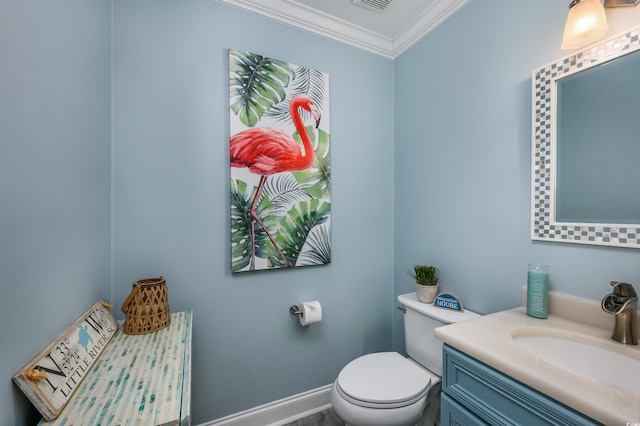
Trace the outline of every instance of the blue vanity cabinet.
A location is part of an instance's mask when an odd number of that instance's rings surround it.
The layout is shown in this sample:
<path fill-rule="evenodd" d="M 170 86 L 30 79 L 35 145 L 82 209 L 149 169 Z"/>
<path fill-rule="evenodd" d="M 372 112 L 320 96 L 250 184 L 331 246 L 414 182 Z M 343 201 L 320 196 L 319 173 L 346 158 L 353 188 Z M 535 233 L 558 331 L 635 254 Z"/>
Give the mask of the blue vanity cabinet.
<path fill-rule="evenodd" d="M 443 366 L 441 410 L 441 425 L 600 425 L 596 421 L 517 381 L 465 354 L 450 346 L 445 344 L 443 350 Z"/>

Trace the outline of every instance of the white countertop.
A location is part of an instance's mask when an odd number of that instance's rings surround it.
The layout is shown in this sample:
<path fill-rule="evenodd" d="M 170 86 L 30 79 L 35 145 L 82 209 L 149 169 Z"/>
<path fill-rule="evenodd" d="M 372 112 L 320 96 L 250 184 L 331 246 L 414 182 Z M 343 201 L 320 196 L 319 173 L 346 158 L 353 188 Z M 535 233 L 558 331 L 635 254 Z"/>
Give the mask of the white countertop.
<path fill-rule="evenodd" d="M 447 344 L 465 353 L 515 379 L 608 426 L 625 425 L 629 422 L 640 422 L 640 383 L 638 383 L 638 393 L 634 395 L 570 373 L 560 369 L 538 358 L 518 344 L 512 336 L 525 330 L 541 334 L 576 333 L 588 336 L 591 343 L 604 348 L 612 348 L 636 359 L 640 359 L 640 346 L 623 345 L 611 339 L 611 331 L 551 314 L 547 319 L 539 319 L 528 316 L 525 307 L 521 307 L 488 315 L 476 319 L 436 328 L 435 335 Z M 593 369 L 606 369 L 608 365 L 594 365 Z"/>

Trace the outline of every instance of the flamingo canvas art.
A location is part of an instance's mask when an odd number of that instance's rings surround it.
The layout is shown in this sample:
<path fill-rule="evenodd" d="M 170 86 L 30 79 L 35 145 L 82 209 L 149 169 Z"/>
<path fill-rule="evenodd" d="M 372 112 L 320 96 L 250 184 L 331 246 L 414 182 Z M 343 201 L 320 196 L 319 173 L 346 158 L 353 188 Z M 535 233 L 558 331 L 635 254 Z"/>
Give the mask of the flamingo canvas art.
<path fill-rule="evenodd" d="M 311 69 L 238 49 L 229 49 L 230 121 L 231 233 L 231 263 L 233 272 L 273 269 L 328 264 L 331 260 L 330 226 L 331 222 L 329 137 L 329 78 L 327 74 Z"/>

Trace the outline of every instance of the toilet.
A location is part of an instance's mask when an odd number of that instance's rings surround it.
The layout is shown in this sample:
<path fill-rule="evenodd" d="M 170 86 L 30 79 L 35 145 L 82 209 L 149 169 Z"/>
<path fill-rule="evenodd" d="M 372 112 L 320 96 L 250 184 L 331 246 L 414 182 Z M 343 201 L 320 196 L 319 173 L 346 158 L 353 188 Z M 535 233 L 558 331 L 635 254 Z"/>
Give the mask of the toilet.
<path fill-rule="evenodd" d="M 476 318 L 478 314 L 467 310 L 460 312 L 443 309 L 430 304 L 419 302 L 415 292 L 398 296 L 398 300 L 404 308 L 404 324 L 406 349 L 409 359 L 396 352 L 383 352 L 364 355 L 348 363 L 340 372 L 332 387 L 330 399 L 335 413 L 349 426 L 431 426 L 439 423 L 440 396 L 442 368 L 442 342 L 434 336 L 435 327 Z"/>

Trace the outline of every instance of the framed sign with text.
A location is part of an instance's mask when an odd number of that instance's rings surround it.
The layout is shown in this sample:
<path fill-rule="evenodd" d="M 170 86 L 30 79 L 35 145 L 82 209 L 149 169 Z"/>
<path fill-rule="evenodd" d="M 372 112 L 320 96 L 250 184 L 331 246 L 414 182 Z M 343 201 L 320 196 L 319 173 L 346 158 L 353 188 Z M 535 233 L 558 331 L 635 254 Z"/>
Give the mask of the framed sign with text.
<path fill-rule="evenodd" d="M 79 386 L 106 346 L 118 329 L 118 324 L 109 310 L 110 306 L 103 301 L 99 301 L 89 309 L 53 342 L 51 343 L 13 377 L 15 383 L 29 399 L 47 421 L 53 420 L 58 416 Z"/>
<path fill-rule="evenodd" d="M 445 292 L 438 294 L 434 302 L 434 306 L 439 308 L 446 309 L 459 312 L 464 312 L 464 308 L 462 303 L 458 297 L 452 293 Z"/>

